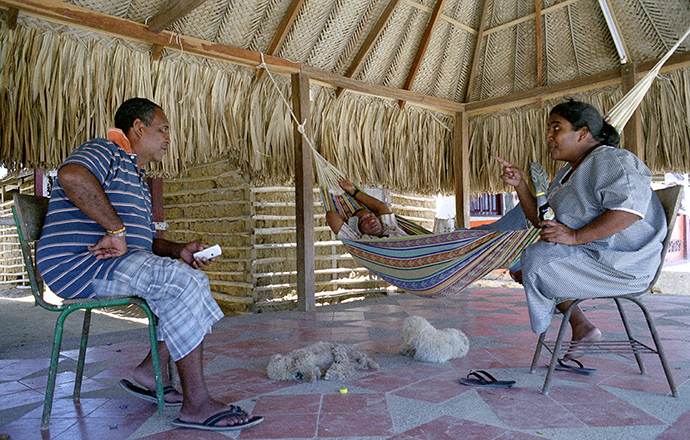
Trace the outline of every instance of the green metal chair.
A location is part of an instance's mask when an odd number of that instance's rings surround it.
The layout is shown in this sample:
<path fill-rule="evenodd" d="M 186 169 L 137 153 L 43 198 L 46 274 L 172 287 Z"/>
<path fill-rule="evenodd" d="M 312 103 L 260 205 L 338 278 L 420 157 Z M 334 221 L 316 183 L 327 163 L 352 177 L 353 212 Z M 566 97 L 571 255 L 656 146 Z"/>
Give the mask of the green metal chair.
<path fill-rule="evenodd" d="M 90 326 L 91 312 L 94 309 L 134 304 L 142 308 L 148 317 L 149 325 L 149 333 L 156 386 L 157 402 L 159 413 L 161 414 L 165 405 L 160 364 L 159 360 L 156 329 L 156 319 L 145 300 L 135 296 L 121 297 L 113 297 L 103 300 L 66 300 L 60 305 L 48 303 L 43 297 L 44 289 L 43 282 L 39 278 L 36 271 L 32 254 L 32 244 L 39 239 L 47 212 L 49 199 L 44 197 L 18 194 L 14 194 L 14 205 L 12 209 L 23 257 L 29 280 L 32 293 L 37 304 L 49 311 L 59 312 L 54 333 L 53 345 L 41 425 L 41 430 L 48 429 L 56 381 L 57 370 L 62 338 L 64 322 L 68 315 L 77 310 L 84 310 L 84 319 L 73 396 L 74 401 L 80 400 L 81 387 Z"/>
<path fill-rule="evenodd" d="M 637 362 L 641 374 L 646 374 L 646 369 L 640 355 L 645 353 L 658 355 L 674 398 L 679 395 L 674 380 L 652 317 L 640 298 L 645 293 L 650 292 L 658 279 L 661 272 L 680 205 L 683 187 L 679 185 L 655 191 L 660 200 L 666 214 L 667 226 L 667 231 L 663 244 L 661 262 L 653 279 L 645 291 L 618 296 L 605 296 L 587 299 L 587 300 L 612 299 L 616 302 L 628 339 L 624 340 L 612 341 L 607 340 L 596 342 L 587 347 L 588 352 L 633 353 Z M 579 299 L 573 301 L 563 315 L 557 340 L 553 344 L 545 341 L 546 331 L 540 335 L 530 369 L 530 373 L 534 373 L 541 353 L 541 349 L 544 348 L 551 353 L 551 359 L 541 394 L 547 394 L 552 380 L 552 376 L 560 354 L 572 352 L 578 348 L 577 344 L 563 342 L 568 325 L 569 318 L 574 307 L 584 300 Z M 622 305 L 623 298 L 637 305 L 644 314 L 654 345 L 651 347 L 641 342 L 634 337 Z"/>

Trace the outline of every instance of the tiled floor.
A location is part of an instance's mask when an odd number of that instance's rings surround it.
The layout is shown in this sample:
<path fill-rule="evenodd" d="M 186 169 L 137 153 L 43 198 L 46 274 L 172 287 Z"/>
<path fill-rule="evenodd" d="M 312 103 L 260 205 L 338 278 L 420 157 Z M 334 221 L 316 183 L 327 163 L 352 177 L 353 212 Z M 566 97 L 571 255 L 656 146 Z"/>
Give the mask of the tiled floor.
<path fill-rule="evenodd" d="M 390 439 L 686 439 L 690 437 L 690 296 L 648 295 L 646 301 L 655 316 L 681 395 L 673 399 L 657 358 L 645 355 L 649 375 L 640 375 L 633 360 L 616 354 L 597 354 L 581 358 L 587 367 L 599 369 L 592 377 L 557 371 L 548 396 L 540 393 L 548 358 L 542 357 L 537 374 L 528 373 L 537 337 L 529 330 L 524 292 L 517 288 L 473 287 L 449 299 L 427 299 L 402 295 L 323 307 L 312 313 L 282 312 L 227 318 L 218 323 L 205 342 L 206 377 L 212 393 L 224 402 L 235 403 L 265 417 L 264 423 L 248 429 L 224 434 L 172 428 L 170 421 L 178 415 L 176 409 L 167 409 L 161 418 L 152 404 L 130 397 L 116 385 L 119 378 L 127 376 L 147 347 L 146 333 L 141 325 L 123 324 L 123 331 L 93 336 L 80 404 L 70 399 L 76 343 L 74 337 L 65 342 L 59 379 L 49 432 L 39 430 L 49 351 L 47 342 L 0 348 L 0 434 L 9 434 L 11 439 L 224 439 Z M 374 353 L 381 369 L 363 371 L 347 381 L 307 383 L 269 380 L 265 372 L 269 357 L 322 340 L 356 344 Z M 399 355 L 401 321 L 412 315 L 422 316 L 438 327 L 457 327 L 469 336 L 472 346 L 467 356 L 441 364 L 422 363 Z M 584 309 L 610 340 L 622 332 L 613 303 L 591 302 Z M 512 389 L 466 387 L 457 382 L 472 369 L 486 369 L 499 378 L 517 381 Z M 630 308 L 630 319 L 641 329 L 643 316 Z M 341 387 L 349 389 L 347 394 L 339 393 Z M 55 316 L 44 311 L 46 320 Z"/>

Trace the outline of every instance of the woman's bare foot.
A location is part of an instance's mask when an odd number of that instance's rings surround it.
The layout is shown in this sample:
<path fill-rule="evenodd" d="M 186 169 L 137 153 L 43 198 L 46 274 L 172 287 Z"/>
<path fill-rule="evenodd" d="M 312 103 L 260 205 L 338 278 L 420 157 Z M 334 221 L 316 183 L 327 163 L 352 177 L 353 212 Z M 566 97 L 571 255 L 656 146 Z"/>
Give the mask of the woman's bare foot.
<path fill-rule="evenodd" d="M 563 357 L 564 360 L 573 360 L 582 357 L 588 351 L 589 345 L 602 339 L 602 332 L 597 328 L 593 326 L 588 328 L 583 328 L 573 329 L 573 335 L 571 342 L 570 352 Z"/>

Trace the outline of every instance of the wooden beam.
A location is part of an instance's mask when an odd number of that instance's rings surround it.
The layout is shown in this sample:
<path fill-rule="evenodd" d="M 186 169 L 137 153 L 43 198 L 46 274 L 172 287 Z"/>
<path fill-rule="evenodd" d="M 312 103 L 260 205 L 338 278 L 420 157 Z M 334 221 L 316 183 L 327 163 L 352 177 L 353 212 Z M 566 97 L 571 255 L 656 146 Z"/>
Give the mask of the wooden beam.
<path fill-rule="evenodd" d="M 536 20 L 536 43 L 537 65 L 537 86 L 540 87 L 542 86 L 542 66 L 543 62 L 542 57 L 542 32 L 541 9 L 541 0 L 535 0 L 535 4 L 536 12 L 535 10 Z"/>
<path fill-rule="evenodd" d="M 403 100 L 413 103 L 419 106 L 450 114 L 464 110 L 464 104 L 444 99 L 400 89 L 366 83 L 352 79 L 316 68 L 304 65 L 303 70 L 310 78 L 313 82 L 347 89 L 354 92 L 386 99 Z"/>
<path fill-rule="evenodd" d="M 164 47 L 158 44 L 153 44 L 151 48 L 152 58 L 154 61 L 158 61 L 160 58 L 162 54 Z"/>
<path fill-rule="evenodd" d="M 305 140 L 312 139 L 311 121 L 310 123 L 309 77 L 301 72 L 292 75 L 292 98 L 293 110 L 298 121 L 305 121 L 304 134 L 300 133 L 295 123 L 293 133 L 295 144 L 295 191 L 296 227 L 297 231 L 296 244 L 297 285 L 298 309 L 302 311 L 308 311 L 315 310 L 315 266 L 313 192 L 314 183 L 311 148 Z"/>
<path fill-rule="evenodd" d="M 639 157 L 638 158 L 644 162 L 645 158 L 644 142 L 641 115 L 639 106 L 633 113 L 623 129 L 624 139 L 624 143 L 623 147 Z M 637 82 L 636 68 L 635 65 L 627 63 L 621 67 L 621 72 L 623 93 L 626 94 L 632 89 Z"/>
<path fill-rule="evenodd" d="M 138 42 L 149 44 L 157 44 L 166 48 L 179 51 L 250 67 L 255 67 L 263 61 L 260 53 L 242 49 L 187 36 L 174 34 L 168 31 L 157 33 L 151 32 L 146 25 L 94 11 L 57 0 L 0 0 L 0 5 L 11 8 L 17 8 L 24 14 L 56 23 L 63 24 L 73 27 Z M 268 55 L 264 55 L 264 60 L 276 73 L 289 74 L 299 71 L 300 67 L 298 63 Z"/>
<path fill-rule="evenodd" d="M 19 9 L 15 8 L 9 8 L 7 18 L 7 24 L 9 28 L 9 29 L 13 30 L 16 28 Z"/>
<path fill-rule="evenodd" d="M 565 82 L 514 93 L 500 97 L 477 101 L 465 104 L 466 111 L 471 116 L 512 108 L 524 105 L 535 103 L 540 99 L 545 100 L 596 89 L 621 83 L 621 70 L 618 68 L 613 70 Z M 660 73 L 690 67 L 690 50 L 671 56 L 661 69 Z M 636 66 L 637 70 L 636 75 L 641 76 L 653 69 L 660 59 L 640 63 Z"/>
<path fill-rule="evenodd" d="M 470 228 L 470 193 L 469 170 L 469 131 L 467 113 L 465 112 L 455 113 L 454 124 L 454 166 L 455 188 L 456 212 L 456 228 Z"/>
<path fill-rule="evenodd" d="M 477 37 L 474 54 L 472 59 L 470 72 L 464 101 L 468 102 L 470 98 L 476 75 L 477 66 L 480 54 L 482 41 L 484 36 L 484 32 L 487 15 L 489 0 L 484 0 L 484 4 L 480 22 L 480 26 Z"/>
<path fill-rule="evenodd" d="M 158 33 L 170 27 L 174 23 L 178 21 L 207 0 L 174 0 L 169 3 L 166 8 L 153 17 L 148 22 L 148 27 L 151 32 Z"/>
<path fill-rule="evenodd" d="M 438 0 L 431 15 L 427 26 L 414 60 L 412 64 L 405 83 L 403 87 L 404 90 L 411 90 L 413 84 L 417 74 L 428 48 L 432 35 L 436 28 L 445 4 L 446 0 Z M 405 101 L 399 101 L 400 108 L 404 108 L 405 104 Z"/>
<path fill-rule="evenodd" d="M 279 49 L 287 35 L 304 1 L 305 0 L 292 0 L 292 1 L 288 8 L 265 53 L 269 55 L 276 55 Z M 265 73 L 265 69 L 260 69 L 257 73 L 257 82 L 261 81 Z"/>
<path fill-rule="evenodd" d="M 352 78 L 358 71 L 361 65 L 368 55 L 391 17 L 400 0 L 390 0 L 388 4 L 372 30 L 367 36 L 350 66 L 345 73 L 345 77 Z M 339 87 L 336 91 L 336 100 L 343 94 L 344 89 Z"/>

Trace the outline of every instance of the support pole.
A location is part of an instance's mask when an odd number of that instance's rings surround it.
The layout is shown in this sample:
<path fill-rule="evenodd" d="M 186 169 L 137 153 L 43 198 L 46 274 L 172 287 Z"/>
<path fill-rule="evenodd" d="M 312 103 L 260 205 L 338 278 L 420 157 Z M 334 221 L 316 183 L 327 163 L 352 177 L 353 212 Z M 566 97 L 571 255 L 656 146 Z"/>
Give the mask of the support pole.
<path fill-rule="evenodd" d="M 292 93 L 293 111 L 297 119 L 304 124 L 304 137 L 295 123 L 293 132 L 295 143 L 295 191 L 296 225 L 297 233 L 296 242 L 297 248 L 296 253 L 298 309 L 302 311 L 310 311 L 315 310 L 315 271 L 313 191 L 314 181 L 311 149 L 305 138 L 312 139 L 310 117 L 309 78 L 306 74 L 299 72 L 292 75 Z"/>
<path fill-rule="evenodd" d="M 623 147 L 638 156 L 639 160 L 645 161 L 645 155 L 641 117 L 639 106 L 633 113 L 628 121 L 625 125 L 623 131 L 624 142 Z M 622 86 L 624 96 L 633 88 L 637 82 L 637 70 L 635 64 L 626 64 L 621 67 Z"/>
<path fill-rule="evenodd" d="M 454 123 L 454 166 L 455 186 L 456 208 L 456 228 L 470 228 L 470 196 L 469 173 L 469 139 L 468 120 L 466 112 L 460 112 L 455 114 Z"/>

